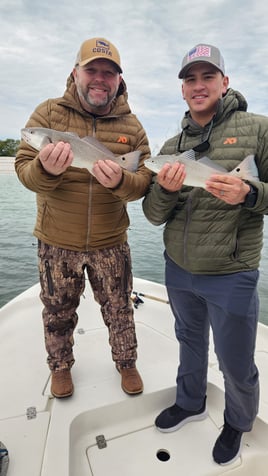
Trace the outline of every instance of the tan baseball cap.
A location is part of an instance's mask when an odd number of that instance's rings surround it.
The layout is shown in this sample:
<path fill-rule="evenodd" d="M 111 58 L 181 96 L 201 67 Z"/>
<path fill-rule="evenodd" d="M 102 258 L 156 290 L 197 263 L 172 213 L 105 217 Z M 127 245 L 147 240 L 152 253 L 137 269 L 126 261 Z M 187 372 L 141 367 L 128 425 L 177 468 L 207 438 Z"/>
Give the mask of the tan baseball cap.
<path fill-rule="evenodd" d="M 93 38 L 84 41 L 81 46 L 77 55 L 75 65 L 83 66 L 87 64 L 96 59 L 105 59 L 109 60 L 114 63 L 120 73 L 122 73 L 120 57 L 119 53 L 117 49 L 111 42 L 104 38 Z"/>
<path fill-rule="evenodd" d="M 182 63 L 181 69 L 178 75 L 179 78 L 184 78 L 186 73 L 191 66 L 199 62 L 204 62 L 209 63 L 216 67 L 224 76 L 225 72 L 224 60 L 218 48 L 214 46 L 206 44 L 198 44 L 191 49 L 184 57 Z"/>

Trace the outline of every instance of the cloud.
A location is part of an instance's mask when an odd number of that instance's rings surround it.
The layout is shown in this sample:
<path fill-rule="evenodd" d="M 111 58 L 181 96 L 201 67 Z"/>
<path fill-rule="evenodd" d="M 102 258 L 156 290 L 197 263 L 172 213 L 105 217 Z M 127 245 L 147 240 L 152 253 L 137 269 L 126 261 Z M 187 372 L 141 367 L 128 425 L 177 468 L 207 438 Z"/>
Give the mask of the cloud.
<path fill-rule="evenodd" d="M 82 41 L 93 36 L 104 36 L 118 46 L 121 55 L 124 78 L 127 84 L 131 109 L 136 113 L 146 129 L 154 152 L 158 150 L 163 142 L 180 128 L 181 119 L 186 107 L 181 97 L 180 86 L 177 76 L 182 58 L 191 47 L 200 42 L 212 43 L 220 48 L 225 58 L 227 73 L 230 77 L 230 85 L 246 96 L 251 111 L 267 114 L 266 95 L 268 76 L 268 66 L 266 62 L 266 40 L 268 36 L 268 26 L 267 22 L 268 6 L 263 2 L 220 0 L 194 1 L 182 0 L 168 0 L 156 4 L 155 0 L 126 0 L 90 2 L 85 0 L 55 2 L 55 1 L 2 0 L 0 8 L 0 49 L 1 59 L 0 96 L 1 120 L 0 137 L 17 139 L 23 126 L 36 105 L 47 98 L 60 96 L 64 92 L 67 77 L 72 69 L 77 51 Z"/>

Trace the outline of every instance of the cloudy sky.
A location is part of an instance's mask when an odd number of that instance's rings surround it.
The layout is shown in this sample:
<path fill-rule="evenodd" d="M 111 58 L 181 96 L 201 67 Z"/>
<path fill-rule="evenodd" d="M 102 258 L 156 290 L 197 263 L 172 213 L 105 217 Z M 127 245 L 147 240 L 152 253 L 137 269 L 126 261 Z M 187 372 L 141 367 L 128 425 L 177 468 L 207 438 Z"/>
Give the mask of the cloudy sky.
<path fill-rule="evenodd" d="M 37 104 L 50 97 L 60 96 L 64 91 L 67 78 L 72 69 L 79 46 L 87 38 L 101 36 L 113 42 L 120 51 L 124 78 L 127 84 L 130 105 L 145 127 L 151 144 L 152 151 L 156 154 L 165 140 L 176 133 L 186 106 L 181 97 L 181 86 L 177 76 L 183 55 L 199 42 L 214 44 L 220 48 L 225 59 L 226 71 L 230 78 L 230 86 L 241 91 L 247 99 L 250 112 L 268 114 L 268 3 L 248 0 L 65 0 L 0 0 L 0 42 L 1 64 L 0 87 L 0 139 L 20 139 L 20 130 Z"/>

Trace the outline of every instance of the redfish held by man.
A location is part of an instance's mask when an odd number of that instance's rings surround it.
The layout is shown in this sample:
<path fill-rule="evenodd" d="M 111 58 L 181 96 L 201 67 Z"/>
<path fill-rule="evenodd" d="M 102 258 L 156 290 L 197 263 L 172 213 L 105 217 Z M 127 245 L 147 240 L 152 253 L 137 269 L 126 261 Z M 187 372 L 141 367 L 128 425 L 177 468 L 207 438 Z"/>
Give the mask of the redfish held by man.
<path fill-rule="evenodd" d="M 21 129 L 21 135 L 23 140 L 39 152 L 46 144 L 53 143 L 64 142 L 70 144 L 74 157 L 72 164 L 73 167 L 86 168 L 92 174 L 93 166 L 96 161 L 108 159 L 118 163 L 123 168 L 134 173 L 137 170 L 141 151 L 133 151 L 120 156 L 117 156 L 95 138 L 90 136 L 80 138 L 77 134 L 70 132 L 63 132 L 48 128 L 34 127 L 32 128 L 25 128 Z"/>
<path fill-rule="evenodd" d="M 254 155 L 249 155 L 232 170 L 230 172 L 207 157 L 204 157 L 198 160 L 195 160 L 195 151 L 192 149 L 179 154 L 167 155 L 159 155 L 145 160 L 144 165 L 156 174 L 160 171 L 164 164 L 168 163 L 172 165 L 176 162 L 179 162 L 185 165 L 186 177 L 183 184 L 189 186 L 205 188 L 206 181 L 214 174 L 229 174 L 241 178 L 242 180 L 255 181 L 259 181 L 258 170 L 255 162 Z"/>

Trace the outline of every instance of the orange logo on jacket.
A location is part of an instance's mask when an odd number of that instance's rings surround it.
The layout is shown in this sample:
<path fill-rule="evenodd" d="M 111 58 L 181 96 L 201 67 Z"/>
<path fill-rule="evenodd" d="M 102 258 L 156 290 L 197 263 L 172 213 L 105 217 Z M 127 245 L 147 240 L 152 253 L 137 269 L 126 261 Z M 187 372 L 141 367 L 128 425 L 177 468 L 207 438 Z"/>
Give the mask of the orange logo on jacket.
<path fill-rule="evenodd" d="M 120 136 L 117 140 L 118 144 L 119 143 L 127 144 L 128 142 L 128 141 L 127 137 L 124 136 Z"/>
<path fill-rule="evenodd" d="M 225 139 L 224 144 L 224 145 L 228 144 L 232 144 L 230 145 L 237 143 L 237 138 L 235 137 L 229 137 Z"/>

